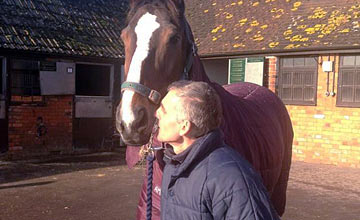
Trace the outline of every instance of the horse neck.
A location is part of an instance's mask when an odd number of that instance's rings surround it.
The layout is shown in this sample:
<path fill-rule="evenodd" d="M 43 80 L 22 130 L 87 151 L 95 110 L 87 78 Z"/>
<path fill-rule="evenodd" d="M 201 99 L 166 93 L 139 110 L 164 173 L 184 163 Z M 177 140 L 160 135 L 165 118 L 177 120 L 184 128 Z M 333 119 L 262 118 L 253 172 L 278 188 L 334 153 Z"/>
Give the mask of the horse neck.
<path fill-rule="evenodd" d="M 211 82 L 205 71 L 205 69 L 198 55 L 197 55 L 195 56 L 194 57 L 194 62 L 190 72 L 191 80 L 196 81 L 200 81 L 208 83 L 218 94 L 221 100 L 222 100 L 222 104 L 223 108 L 226 108 L 232 105 L 233 102 L 237 102 L 240 100 L 234 96 L 226 90 L 225 91 L 224 87 L 219 84 L 215 82 Z M 225 113 L 224 117 L 227 117 Z M 226 102 L 223 101 L 226 100 Z"/>
<path fill-rule="evenodd" d="M 199 81 L 206 82 L 210 84 L 211 84 L 211 82 L 206 73 L 203 65 L 201 61 L 199 56 L 197 54 L 194 58 L 193 64 L 190 72 L 191 80 L 195 81 Z"/>

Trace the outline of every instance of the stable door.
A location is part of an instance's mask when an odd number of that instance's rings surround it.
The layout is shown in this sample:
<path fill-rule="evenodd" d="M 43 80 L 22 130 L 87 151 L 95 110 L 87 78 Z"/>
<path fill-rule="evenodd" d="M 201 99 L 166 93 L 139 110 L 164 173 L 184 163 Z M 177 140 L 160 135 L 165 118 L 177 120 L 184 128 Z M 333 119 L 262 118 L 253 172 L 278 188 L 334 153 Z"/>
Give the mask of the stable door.
<path fill-rule="evenodd" d="M 7 87 L 6 60 L 4 57 L 0 57 L 0 153 L 6 152 L 8 149 L 8 130 L 7 109 L 7 99 L 6 101 L 7 95 Z"/>

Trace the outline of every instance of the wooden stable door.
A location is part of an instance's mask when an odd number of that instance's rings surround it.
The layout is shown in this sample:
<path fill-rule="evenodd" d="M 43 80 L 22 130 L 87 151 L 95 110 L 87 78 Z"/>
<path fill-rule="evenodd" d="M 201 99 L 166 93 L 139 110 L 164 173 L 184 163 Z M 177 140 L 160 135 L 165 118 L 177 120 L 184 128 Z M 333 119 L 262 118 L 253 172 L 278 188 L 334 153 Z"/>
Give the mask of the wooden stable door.
<path fill-rule="evenodd" d="M 94 149 L 102 147 L 105 139 L 109 136 L 113 134 L 113 126 L 114 122 L 113 118 L 113 92 L 114 70 L 114 64 L 86 63 L 76 63 L 75 70 L 76 75 L 75 86 L 76 90 L 75 97 L 75 116 L 73 130 L 74 146 L 78 149 L 83 148 Z"/>
<path fill-rule="evenodd" d="M 6 99 L 7 83 L 6 70 L 6 59 L 2 57 L 0 57 L 0 153 L 2 153 L 8 150 L 8 127 L 7 112 Z"/>

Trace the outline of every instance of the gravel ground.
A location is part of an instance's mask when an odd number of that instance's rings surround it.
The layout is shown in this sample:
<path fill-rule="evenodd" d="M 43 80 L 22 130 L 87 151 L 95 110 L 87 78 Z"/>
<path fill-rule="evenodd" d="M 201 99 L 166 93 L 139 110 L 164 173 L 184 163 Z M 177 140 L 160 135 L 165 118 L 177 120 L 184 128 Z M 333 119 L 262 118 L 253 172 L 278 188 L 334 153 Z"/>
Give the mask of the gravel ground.
<path fill-rule="evenodd" d="M 127 220 L 134 219 L 139 192 L 144 172 L 142 166 L 129 170 L 124 162 L 124 152 L 119 153 L 101 153 L 37 161 L 20 161 L 12 162 L 0 161 L 0 220 L 84 220 L 110 220 L 114 219 Z M 303 220 L 307 219 L 326 220 L 360 220 L 360 169 L 348 168 L 341 168 L 329 165 L 310 164 L 301 162 L 293 162 L 289 181 L 287 209 L 282 219 L 287 220 Z"/>

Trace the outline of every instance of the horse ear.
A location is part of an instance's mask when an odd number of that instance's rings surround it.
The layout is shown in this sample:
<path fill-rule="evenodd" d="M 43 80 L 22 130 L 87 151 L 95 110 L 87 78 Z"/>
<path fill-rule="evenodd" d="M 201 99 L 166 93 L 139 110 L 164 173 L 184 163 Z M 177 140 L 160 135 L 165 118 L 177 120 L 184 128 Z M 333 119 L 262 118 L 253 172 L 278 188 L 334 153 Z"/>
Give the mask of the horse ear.
<path fill-rule="evenodd" d="M 129 0 L 129 2 L 130 8 L 134 8 L 136 5 L 142 1 L 144 0 Z"/>
<path fill-rule="evenodd" d="M 174 5 L 177 10 L 179 15 L 182 16 L 183 16 L 185 11 L 185 7 L 184 0 L 169 0 L 169 2 L 170 2 Z"/>

